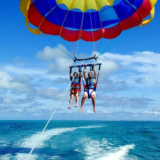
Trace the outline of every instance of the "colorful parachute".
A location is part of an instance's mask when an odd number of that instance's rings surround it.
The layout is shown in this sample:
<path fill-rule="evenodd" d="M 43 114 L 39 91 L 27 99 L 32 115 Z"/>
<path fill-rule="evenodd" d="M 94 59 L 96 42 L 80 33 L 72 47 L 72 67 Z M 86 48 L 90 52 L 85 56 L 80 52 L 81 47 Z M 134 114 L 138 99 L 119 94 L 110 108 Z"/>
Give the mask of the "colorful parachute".
<path fill-rule="evenodd" d="M 60 35 L 64 39 L 71 42 L 76 41 L 79 39 L 82 39 L 86 41 L 96 41 L 102 38 L 110 39 L 116 37 L 124 30 L 140 25 L 142 26 L 147 24 L 153 19 L 154 15 L 154 6 L 157 0 L 21 0 L 20 8 L 26 19 L 26 24 L 28 28 L 32 33 L 39 34 L 43 33 L 53 35 Z M 36 29 L 31 29 L 29 26 L 29 22 L 38 28 Z M 151 13 L 150 19 L 146 20 L 143 19 Z"/>

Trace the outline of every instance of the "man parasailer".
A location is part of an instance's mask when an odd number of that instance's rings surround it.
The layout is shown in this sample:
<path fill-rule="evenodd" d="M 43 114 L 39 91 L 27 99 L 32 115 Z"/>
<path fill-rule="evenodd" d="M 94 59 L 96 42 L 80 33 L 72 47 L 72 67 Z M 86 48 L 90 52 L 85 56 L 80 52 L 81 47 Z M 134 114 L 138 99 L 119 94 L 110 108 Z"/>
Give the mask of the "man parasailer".
<path fill-rule="evenodd" d="M 69 105 L 68 109 L 71 109 L 72 101 L 73 103 L 73 99 L 75 96 L 76 103 L 75 107 L 78 107 L 79 98 L 78 96 L 80 95 L 81 89 L 81 76 L 82 78 L 81 72 L 81 68 L 79 68 L 79 74 L 76 72 L 75 71 L 72 77 L 72 67 L 70 67 L 70 79 L 71 83 L 70 96 Z"/>
<path fill-rule="evenodd" d="M 94 76 L 93 76 L 91 71 L 90 73 L 89 71 L 88 76 L 87 78 L 86 71 L 86 66 L 88 65 L 85 65 L 83 72 L 84 80 L 85 78 L 86 84 L 84 90 L 84 94 L 81 101 L 81 106 L 79 112 L 80 112 L 82 111 L 85 100 L 87 97 L 92 99 L 93 109 L 93 110 L 96 114 L 97 112 L 95 108 L 95 104 L 96 90 L 96 86 L 97 76 L 96 71 L 93 64 L 91 64 L 92 69 L 94 72 Z"/>

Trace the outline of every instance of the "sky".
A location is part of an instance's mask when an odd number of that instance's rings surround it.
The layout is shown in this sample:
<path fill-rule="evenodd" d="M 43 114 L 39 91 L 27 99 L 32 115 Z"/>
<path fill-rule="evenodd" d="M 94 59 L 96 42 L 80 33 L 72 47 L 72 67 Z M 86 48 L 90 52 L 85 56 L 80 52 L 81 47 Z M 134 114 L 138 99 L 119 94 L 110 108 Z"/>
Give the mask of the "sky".
<path fill-rule="evenodd" d="M 155 7 L 155 17 L 151 23 L 143 27 L 134 28 L 124 32 L 117 38 L 113 40 L 104 40 L 94 43 L 89 43 L 82 41 L 72 44 L 63 41 L 60 37 L 35 35 L 29 32 L 25 25 L 24 17 L 20 11 L 19 6 L 20 0 L 14 1 L 6 0 L 2 2 L 0 8 L 1 20 L 0 31 L 1 29 L 0 40 L 0 120 L 45 120 L 49 118 L 70 84 L 69 77 L 69 66 L 73 65 L 73 60 L 64 54 L 62 50 L 68 53 L 72 50 L 77 50 L 77 58 L 88 57 L 93 55 L 95 46 L 97 53 L 102 54 L 98 59 L 98 63 L 102 63 L 97 91 L 96 102 L 96 106 L 97 114 L 93 113 L 91 100 L 87 98 L 82 112 L 78 113 L 79 108 L 74 108 L 75 102 L 73 102 L 72 109 L 68 110 L 70 92 L 67 91 L 53 118 L 57 120 L 147 120 L 160 121 L 160 66 L 160 53 L 159 44 L 160 28 L 160 2 L 158 1 Z M 85 63 L 97 63 L 92 60 Z M 83 94 L 82 90 L 80 101 Z M 81 62 L 75 64 L 81 64 Z M 56 42 L 57 46 L 54 45 Z"/>

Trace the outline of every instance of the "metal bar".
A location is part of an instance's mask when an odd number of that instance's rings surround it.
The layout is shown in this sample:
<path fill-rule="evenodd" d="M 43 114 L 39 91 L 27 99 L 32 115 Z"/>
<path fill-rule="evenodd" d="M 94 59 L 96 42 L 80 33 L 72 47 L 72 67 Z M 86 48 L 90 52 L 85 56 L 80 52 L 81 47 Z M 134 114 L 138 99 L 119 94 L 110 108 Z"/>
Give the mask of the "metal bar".
<path fill-rule="evenodd" d="M 81 67 L 85 67 L 85 65 L 78 65 L 74 66 L 70 66 L 69 68 L 75 68 L 80 66 Z M 94 67 L 95 66 L 99 65 L 99 66 L 103 64 L 101 63 L 96 63 L 98 64 L 93 64 Z M 86 67 L 91 66 L 92 66 L 92 64 L 87 64 Z"/>
<path fill-rule="evenodd" d="M 84 61 L 94 59 L 96 60 L 98 58 L 94 56 L 95 57 L 92 57 L 84 59 L 79 59 L 75 58 L 74 60 L 75 62 L 78 61 Z"/>

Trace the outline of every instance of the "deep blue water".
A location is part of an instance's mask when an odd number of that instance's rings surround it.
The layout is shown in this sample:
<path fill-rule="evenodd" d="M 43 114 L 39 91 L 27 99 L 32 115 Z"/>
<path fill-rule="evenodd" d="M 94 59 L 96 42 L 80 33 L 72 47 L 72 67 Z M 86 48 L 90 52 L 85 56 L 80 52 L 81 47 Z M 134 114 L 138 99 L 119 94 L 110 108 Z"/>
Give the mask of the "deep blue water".
<path fill-rule="evenodd" d="M 160 160 L 160 122 L 145 122 L 109 121 L 52 121 L 49 125 L 46 131 L 40 137 L 40 133 L 45 125 L 47 121 L 0 121 L 0 160 L 28 160 L 26 159 L 34 160 Z M 30 157 L 28 158 L 28 153 L 37 141 L 37 144 L 35 149 Z"/>

